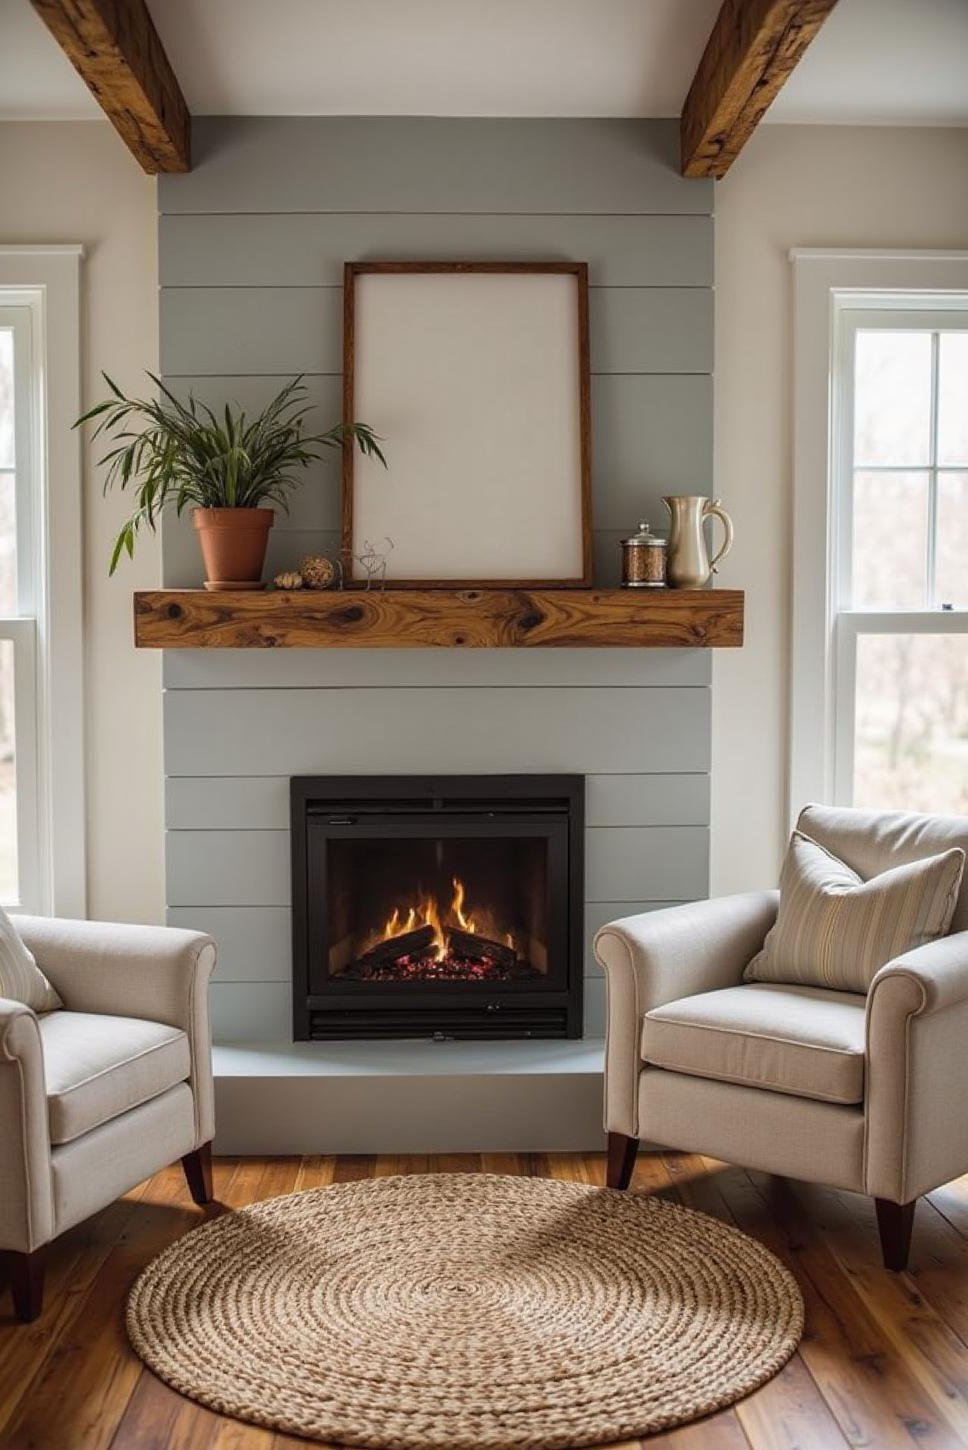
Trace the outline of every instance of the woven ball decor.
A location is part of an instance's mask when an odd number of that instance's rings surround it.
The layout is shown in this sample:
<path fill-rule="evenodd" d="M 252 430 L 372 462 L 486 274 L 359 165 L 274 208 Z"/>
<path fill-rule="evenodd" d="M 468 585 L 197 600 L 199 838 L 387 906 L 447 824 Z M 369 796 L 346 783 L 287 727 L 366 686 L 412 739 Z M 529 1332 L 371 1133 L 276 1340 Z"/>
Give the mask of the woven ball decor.
<path fill-rule="evenodd" d="M 394 1450 L 553 1450 L 633 1439 L 727 1406 L 771 1377 L 790 1357 L 802 1332 L 803 1304 L 792 1275 L 764 1248 L 732 1227 L 660 1199 L 556 1181 L 475 1174 L 375 1178 L 276 1198 L 214 1220 L 177 1241 L 146 1268 L 131 1291 L 127 1329 L 136 1353 L 167 1383 L 218 1412 L 326 1442 Z"/>

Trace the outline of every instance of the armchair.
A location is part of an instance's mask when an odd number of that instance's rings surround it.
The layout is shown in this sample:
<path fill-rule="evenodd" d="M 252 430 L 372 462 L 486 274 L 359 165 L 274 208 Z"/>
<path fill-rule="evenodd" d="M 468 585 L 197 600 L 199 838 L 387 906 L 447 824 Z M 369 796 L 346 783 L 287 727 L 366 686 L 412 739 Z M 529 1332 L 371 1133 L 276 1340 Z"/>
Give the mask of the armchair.
<path fill-rule="evenodd" d="M 0 998 L 0 1262 L 7 1272 L 18 1318 L 31 1320 L 41 1313 L 45 1248 L 50 1241 L 178 1157 L 182 1161 L 192 1198 L 200 1205 L 211 1200 L 211 1141 L 215 1127 L 207 996 L 208 981 L 215 964 L 215 942 L 203 934 L 183 930 L 15 916 L 18 931 L 62 999 L 65 1008 L 39 1017 L 21 1003 Z"/>
<path fill-rule="evenodd" d="M 968 1169 L 968 1118 L 962 1110 L 968 1085 L 968 883 L 963 881 L 949 934 L 881 966 L 866 994 L 813 987 L 742 981 L 745 967 L 761 947 L 776 916 L 779 892 L 765 891 L 705 901 L 614 921 L 598 931 L 594 949 L 608 981 L 605 1110 L 610 1186 L 628 1187 L 640 1139 L 718 1157 L 745 1166 L 874 1196 L 884 1262 L 891 1270 L 906 1268 L 916 1199 Z M 968 849 L 968 817 L 934 817 L 811 806 L 800 813 L 799 828 L 867 879 L 888 868 L 959 846 Z"/>

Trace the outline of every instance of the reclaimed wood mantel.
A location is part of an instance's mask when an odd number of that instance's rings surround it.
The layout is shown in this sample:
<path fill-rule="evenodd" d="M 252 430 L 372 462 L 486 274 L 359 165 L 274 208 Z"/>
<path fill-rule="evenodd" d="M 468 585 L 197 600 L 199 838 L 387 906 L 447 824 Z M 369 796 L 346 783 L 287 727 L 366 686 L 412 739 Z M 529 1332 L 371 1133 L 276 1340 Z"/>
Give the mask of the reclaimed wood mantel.
<path fill-rule="evenodd" d="M 275 648 L 570 647 L 738 647 L 743 643 L 744 593 L 736 590 L 520 589 L 393 589 L 382 591 L 145 591 L 134 595 L 135 645 L 140 648 Z"/>

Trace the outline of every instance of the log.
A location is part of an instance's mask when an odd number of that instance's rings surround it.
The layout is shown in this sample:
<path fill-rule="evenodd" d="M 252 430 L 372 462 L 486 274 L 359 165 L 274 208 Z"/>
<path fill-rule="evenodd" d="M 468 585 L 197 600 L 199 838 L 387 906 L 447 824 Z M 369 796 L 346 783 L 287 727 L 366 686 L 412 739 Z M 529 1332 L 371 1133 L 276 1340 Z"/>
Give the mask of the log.
<path fill-rule="evenodd" d="M 485 958 L 503 967 L 512 968 L 517 962 L 516 952 L 505 944 L 461 929 L 451 928 L 449 932 L 449 950 L 455 956 L 462 959 L 478 959 Z"/>
<path fill-rule="evenodd" d="M 372 966 L 399 960 L 405 957 L 423 952 L 434 942 L 435 930 L 430 924 L 390 938 L 371 948 L 358 959 L 354 966 Z"/>

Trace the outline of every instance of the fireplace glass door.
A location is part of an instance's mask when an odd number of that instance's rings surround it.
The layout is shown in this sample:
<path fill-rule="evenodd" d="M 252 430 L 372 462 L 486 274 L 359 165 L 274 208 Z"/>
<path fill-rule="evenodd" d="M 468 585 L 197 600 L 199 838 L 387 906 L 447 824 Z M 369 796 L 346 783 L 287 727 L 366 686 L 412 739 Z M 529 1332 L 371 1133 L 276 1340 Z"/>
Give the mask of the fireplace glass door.
<path fill-rule="evenodd" d="M 425 835 L 425 821 L 418 833 L 371 839 L 327 839 L 325 881 L 329 930 L 324 968 L 329 978 L 346 983 L 535 984 L 547 976 L 549 960 L 549 840 L 543 836 Z"/>
<path fill-rule="evenodd" d="M 580 1034 L 580 904 L 579 858 L 574 851 L 576 824 L 561 799 L 512 800 L 497 808 L 492 800 L 360 802 L 354 810 L 310 801 L 304 815 L 305 865 L 299 833 L 295 839 L 296 923 L 294 962 L 305 952 L 307 997 L 306 1035 L 312 1037 L 387 1036 L 567 1036 Z"/>

